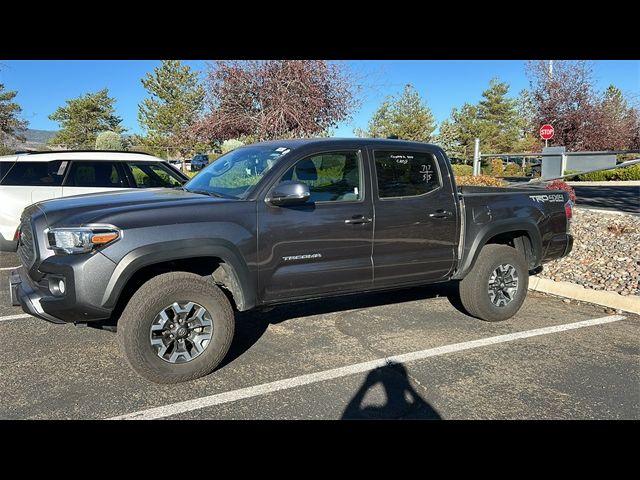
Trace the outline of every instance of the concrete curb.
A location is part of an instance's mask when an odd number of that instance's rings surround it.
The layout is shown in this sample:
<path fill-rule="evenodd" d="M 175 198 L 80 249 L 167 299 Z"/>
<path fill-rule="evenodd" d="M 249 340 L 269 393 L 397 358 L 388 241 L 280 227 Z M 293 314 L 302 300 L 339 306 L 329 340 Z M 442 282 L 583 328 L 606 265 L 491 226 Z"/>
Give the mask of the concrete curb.
<path fill-rule="evenodd" d="M 615 292 L 587 289 L 580 285 L 561 281 L 556 281 L 540 277 L 532 276 L 529 280 L 529 289 L 535 291 L 556 295 L 589 303 L 596 304 L 637 314 L 640 314 L 640 297 L 633 295 L 623 296 Z"/>
<path fill-rule="evenodd" d="M 567 181 L 567 183 L 572 186 L 624 186 L 628 187 L 631 186 L 640 186 L 640 181 L 631 180 L 629 181 Z"/>
<path fill-rule="evenodd" d="M 597 209 L 596 208 L 584 207 L 578 204 L 574 207 L 581 211 L 586 211 L 595 213 L 615 215 L 624 216 L 624 215 L 634 217 L 640 215 L 640 213 L 627 212 L 615 210 Z"/>

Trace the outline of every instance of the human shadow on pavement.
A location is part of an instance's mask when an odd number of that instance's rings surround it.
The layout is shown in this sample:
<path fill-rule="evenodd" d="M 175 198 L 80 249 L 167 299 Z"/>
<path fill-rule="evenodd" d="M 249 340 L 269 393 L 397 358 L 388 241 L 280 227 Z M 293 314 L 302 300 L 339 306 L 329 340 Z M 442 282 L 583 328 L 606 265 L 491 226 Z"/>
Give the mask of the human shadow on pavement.
<path fill-rule="evenodd" d="M 257 310 L 245 312 L 237 312 L 234 338 L 230 349 L 225 358 L 217 369 L 223 368 L 249 350 L 262 336 L 270 324 L 278 324 L 291 319 L 349 310 L 367 308 L 384 305 L 396 304 L 439 297 L 446 297 L 455 308 L 466 314 L 459 301 L 457 285 L 452 282 L 433 285 L 381 292 L 342 296 L 282 305 L 266 311 Z"/>
<path fill-rule="evenodd" d="M 391 363 L 369 372 L 363 384 L 344 410 L 342 419 L 425 419 L 440 420 L 442 416 L 420 396 L 410 384 L 406 369 L 401 363 Z M 375 389 L 379 383 L 384 391 L 385 403 L 381 405 L 372 403 L 370 398 L 366 403 L 365 398 L 370 390 Z"/>

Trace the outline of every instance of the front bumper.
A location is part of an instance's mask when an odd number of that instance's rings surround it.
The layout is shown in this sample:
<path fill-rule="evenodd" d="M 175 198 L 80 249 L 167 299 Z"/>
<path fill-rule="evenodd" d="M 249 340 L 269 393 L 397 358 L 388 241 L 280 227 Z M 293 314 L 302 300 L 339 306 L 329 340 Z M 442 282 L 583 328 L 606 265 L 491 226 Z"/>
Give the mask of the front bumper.
<path fill-rule="evenodd" d="M 97 305 L 95 290 L 101 289 L 104 293 L 103 278 L 98 271 L 88 275 L 83 270 L 84 262 L 78 265 L 60 264 L 43 264 L 39 267 L 44 270 L 42 279 L 37 282 L 29 275 L 24 265 L 11 272 L 9 286 L 11 303 L 15 306 L 20 306 L 25 312 L 34 316 L 53 323 L 82 323 L 107 319 L 111 316 L 112 310 Z M 66 282 L 66 291 L 64 295 L 55 296 L 49 289 L 48 275 L 57 278 L 64 278 Z M 80 288 L 88 283 L 95 289 L 78 288 L 78 278 L 91 278 L 91 282 L 81 281 Z"/>
<path fill-rule="evenodd" d="M 36 317 L 53 323 L 62 324 L 66 322 L 50 315 L 44 311 L 40 303 L 43 296 L 38 292 L 36 287 L 29 281 L 23 266 L 18 268 L 20 269 L 11 271 L 9 289 L 11 304 L 14 306 L 21 306 L 24 312 L 32 315 Z"/>

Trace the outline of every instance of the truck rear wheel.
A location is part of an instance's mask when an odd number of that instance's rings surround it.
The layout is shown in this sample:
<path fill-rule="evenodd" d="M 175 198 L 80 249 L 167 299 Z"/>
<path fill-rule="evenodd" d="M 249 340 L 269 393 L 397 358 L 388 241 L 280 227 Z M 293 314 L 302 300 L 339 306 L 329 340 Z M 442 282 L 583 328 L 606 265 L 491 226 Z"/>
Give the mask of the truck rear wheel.
<path fill-rule="evenodd" d="M 229 300 L 210 278 L 186 272 L 172 272 L 159 275 L 144 283 L 130 300 L 124 310 L 117 327 L 119 343 L 131 368 L 142 376 L 156 383 L 177 383 L 192 380 L 208 374 L 219 365 L 227 353 L 232 341 L 234 330 L 234 315 Z"/>
<path fill-rule="evenodd" d="M 511 318 L 521 307 L 525 299 L 529 281 L 527 263 L 523 256 L 514 248 L 506 245 L 491 244 L 485 246 L 480 253 L 473 268 L 459 284 L 460 299 L 462 304 L 469 314 L 482 320 L 493 322 L 501 321 Z"/>

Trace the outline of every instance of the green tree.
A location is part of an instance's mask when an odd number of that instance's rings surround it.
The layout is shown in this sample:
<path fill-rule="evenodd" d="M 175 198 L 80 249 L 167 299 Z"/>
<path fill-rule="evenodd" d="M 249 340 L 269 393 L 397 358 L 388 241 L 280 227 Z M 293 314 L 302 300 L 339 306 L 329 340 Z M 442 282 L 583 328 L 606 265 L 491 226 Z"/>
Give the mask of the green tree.
<path fill-rule="evenodd" d="M 95 150 L 123 150 L 123 146 L 121 136 L 117 133 L 109 131 L 105 131 L 97 135 L 95 146 Z"/>
<path fill-rule="evenodd" d="M 527 131 L 527 122 L 532 122 L 525 114 L 525 110 L 529 107 L 530 102 L 526 93 L 522 93 L 519 99 L 508 98 L 509 84 L 493 79 L 490 83 L 489 88 L 482 93 L 482 100 L 476 105 L 465 103 L 460 109 L 454 108 L 451 113 L 450 118 L 442 122 L 436 141 L 448 152 L 449 156 L 469 160 L 473 158 L 475 139 L 479 137 L 482 152 L 489 153 L 507 153 L 522 150 L 531 150 L 532 139 Z"/>
<path fill-rule="evenodd" d="M 477 112 L 478 116 L 482 149 L 484 152 L 499 153 L 514 152 L 519 145 L 523 122 L 518 113 L 518 100 L 507 97 L 509 86 L 506 82 L 501 82 L 496 79 L 492 79 L 488 89 L 482 93 L 483 98 L 479 103 Z"/>
<path fill-rule="evenodd" d="M 122 119 L 115 115 L 114 98 L 108 96 L 108 89 L 105 88 L 95 93 L 91 93 L 66 101 L 66 106 L 60 107 L 48 118 L 60 124 L 60 131 L 48 142 L 57 145 L 63 145 L 75 149 L 90 149 L 94 148 L 97 136 L 100 132 L 107 131 L 122 133 L 124 129 L 120 126 Z"/>
<path fill-rule="evenodd" d="M 10 142 L 11 137 L 19 140 L 23 140 L 22 131 L 27 128 L 28 123 L 19 116 L 22 110 L 21 108 L 14 100 L 18 92 L 5 90 L 5 85 L 0 83 L 0 144 L 4 146 Z"/>
<path fill-rule="evenodd" d="M 446 119 L 440 124 L 439 131 L 434 140 L 435 143 L 442 147 L 451 159 L 462 159 L 466 164 L 473 152 L 469 150 L 467 145 L 462 145 L 459 139 L 459 130 L 458 125 L 454 124 L 452 120 Z"/>
<path fill-rule="evenodd" d="M 416 90 L 411 84 L 407 84 L 399 97 L 391 96 L 386 98 L 370 120 L 366 131 L 359 129 L 355 130 L 356 135 L 363 137 L 384 138 L 395 134 L 399 139 L 428 142 L 432 140 L 435 127 L 435 122 L 432 112 Z"/>
<path fill-rule="evenodd" d="M 519 92 L 517 103 L 517 109 L 520 129 L 519 136 L 520 137 L 519 144 L 516 148 L 519 152 L 534 152 L 540 150 L 541 142 L 537 134 L 538 129 L 536 125 L 534 114 L 535 109 L 531 95 L 527 89 L 524 89 Z"/>
<path fill-rule="evenodd" d="M 143 100 L 138 108 L 138 118 L 141 125 L 146 132 L 145 143 L 158 149 L 167 151 L 171 154 L 183 157 L 193 154 L 197 150 L 202 150 L 190 128 L 198 117 L 202 110 L 205 93 L 199 82 L 197 72 L 192 71 L 190 67 L 177 60 L 163 60 L 159 66 L 141 80 L 143 86 L 149 92 L 150 97 Z"/>
<path fill-rule="evenodd" d="M 473 159 L 475 138 L 481 138 L 481 127 L 478 117 L 478 107 L 469 103 L 465 103 L 459 110 L 455 108 L 452 110 L 450 118 L 442 122 L 436 142 L 444 148 L 450 158 L 459 158 L 465 160 L 469 160 Z"/>

